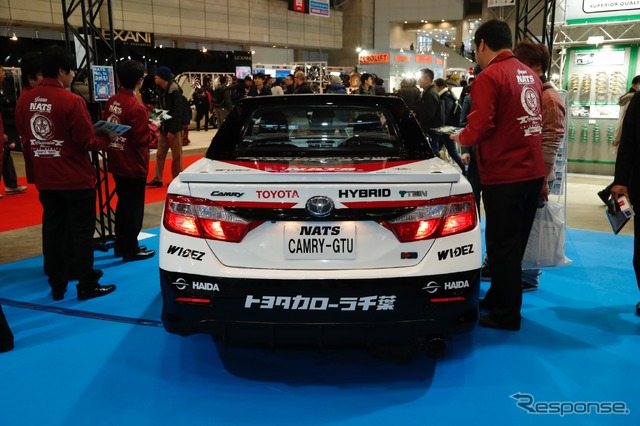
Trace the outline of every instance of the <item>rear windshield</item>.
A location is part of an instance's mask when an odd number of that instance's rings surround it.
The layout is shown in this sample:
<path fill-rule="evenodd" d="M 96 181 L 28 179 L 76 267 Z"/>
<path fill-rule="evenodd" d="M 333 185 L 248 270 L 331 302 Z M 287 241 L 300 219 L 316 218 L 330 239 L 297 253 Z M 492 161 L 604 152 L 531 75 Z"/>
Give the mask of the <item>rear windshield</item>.
<path fill-rule="evenodd" d="M 393 115 L 382 107 L 342 106 L 338 107 L 323 105 L 313 106 L 283 105 L 256 109 L 244 124 L 242 138 L 236 149 L 236 156 L 247 156 L 280 155 L 284 152 L 290 155 L 297 155 L 306 157 L 323 156 L 340 156 L 365 154 L 369 155 L 400 156 L 404 148 Z"/>

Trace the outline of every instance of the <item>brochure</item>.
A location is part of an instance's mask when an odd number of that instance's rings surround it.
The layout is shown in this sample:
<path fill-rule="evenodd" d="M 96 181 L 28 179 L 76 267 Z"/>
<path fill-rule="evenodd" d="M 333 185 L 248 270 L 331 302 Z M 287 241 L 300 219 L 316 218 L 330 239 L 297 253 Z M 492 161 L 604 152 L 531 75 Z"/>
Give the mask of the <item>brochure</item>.
<path fill-rule="evenodd" d="M 463 129 L 462 127 L 450 126 L 442 126 L 437 128 L 431 129 L 438 133 L 442 134 L 449 135 L 456 133 L 462 130 Z"/>
<path fill-rule="evenodd" d="M 620 231 L 626 224 L 629 220 L 632 215 L 630 215 L 621 210 L 619 204 L 612 198 L 607 202 L 607 206 L 605 210 L 606 215 L 611 225 L 613 232 L 617 235 Z"/>
<path fill-rule="evenodd" d="M 149 118 L 150 122 L 160 122 L 168 120 L 172 118 L 168 113 L 170 111 L 154 108 L 149 114 Z"/>
<path fill-rule="evenodd" d="M 94 127 L 96 134 L 116 133 L 117 135 L 121 135 L 130 129 L 131 129 L 131 126 L 114 123 L 103 120 L 100 120 L 94 124 Z"/>

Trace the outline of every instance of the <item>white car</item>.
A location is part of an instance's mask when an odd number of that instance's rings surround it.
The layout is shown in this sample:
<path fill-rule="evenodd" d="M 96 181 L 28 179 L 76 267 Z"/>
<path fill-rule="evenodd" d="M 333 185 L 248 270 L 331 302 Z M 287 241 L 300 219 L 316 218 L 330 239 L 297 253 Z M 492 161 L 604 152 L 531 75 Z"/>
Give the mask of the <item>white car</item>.
<path fill-rule="evenodd" d="M 435 157 L 421 128 L 402 100 L 394 97 L 330 95 L 297 95 L 251 98 L 240 101 L 214 137 L 206 155 L 181 173 L 169 186 L 160 235 L 160 268 L 164 328 L 178 334 L 209 333 L 231 339 L 276 345 L 280 343 L 343 344 L 425 344 L 432 353 L 445 349 L 443 335 L 472 330 L 477 322 L 481 258 L 481 236 L 476 207 L 470 184 L 453 166 Z"/>

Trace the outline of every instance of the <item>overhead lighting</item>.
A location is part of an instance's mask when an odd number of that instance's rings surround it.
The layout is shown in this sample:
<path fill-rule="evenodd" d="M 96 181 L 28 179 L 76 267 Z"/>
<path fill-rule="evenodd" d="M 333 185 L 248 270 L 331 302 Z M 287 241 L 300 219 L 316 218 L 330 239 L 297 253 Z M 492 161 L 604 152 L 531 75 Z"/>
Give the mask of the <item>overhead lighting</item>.
<path fill-rule="evenodd" d="M 590 36 L 589 38 L 588 36 L 587 44 L 591 44 L 596 45 L 602 44 L 604 41 L 604 36 Z"/>
<path fill-rule="evenodd" d="M 440 21 L 444 23 L 446 21 L 443 19 Z"/>
<path fill-rule="evenodd" d="M 404 23 L 405 24 L 409 23 L 405 20 Z"/>
<path fill-rule="evenodd" d="M 18 40 L 18 38 L 15 32 L 11 35 L 13 36 L 9 38 L 11 39 L 9 40 L 16 41 Z"/>
<path fill-rule="evenodd" d="M 357 47 L 356 49 L 356 53 L 357 51 L 358 53 L 362 51 L 362 48 L 361 47 Z"/>

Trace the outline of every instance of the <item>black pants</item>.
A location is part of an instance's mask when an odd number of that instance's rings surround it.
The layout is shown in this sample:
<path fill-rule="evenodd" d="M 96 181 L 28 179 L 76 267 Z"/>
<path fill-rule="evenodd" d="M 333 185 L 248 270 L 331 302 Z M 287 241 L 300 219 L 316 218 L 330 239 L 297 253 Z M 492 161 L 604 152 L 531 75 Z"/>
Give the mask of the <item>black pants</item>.
<path fill-rule="evenodd" d="M 640 291 L 640 218 L 636 212 L 636 215 L 633 219 L 634 225 L 634 243 L 633 264 L 634 270 L 636 277 L 637 284 Z M 640 200 L 640 195 L 633 192 L 629 193 L 630 201 L 633 205 L 636 200 Z"/>
<path fill-rule="evenodd" d="M 121 176 L 113 175 L 116 184 L 115 191 L 118 197 L 115 214 L 115 223 L 116 245 L 119 251 L 124 255 L 135 254 L 138 248 L 138 235 L 142 227 L 144 215 L 144 202 L 146 183 L 146 177 L 136 178 L 132 178 Z"/>
<path fill-rule="evenodd" d="M 204 116 L 204 127 L 205 131 L 208 130 L 209 122 L 209 114 L 208 109 L 204 108 L 206 109 L 197 109 L 196 112 L 196 117 L 195 121 L 196 121 L 197 130 L 200 130 L 200 122 Z"/>
<path fill-rule="evenodd" d="M 7 321 L 2 309 L 2 307 L 0 304 L 0 343 L 8 343 L 13 342 L 14 338 Z"/>
<path fill-rule="evenodd" d="M 485 236 L 487 253 L 491 266 L 491 285 L 486 295 L 487 304 L 492 307 L 491 312 L 491 318 L 507 325 L 520 325 L 521 316 L 522 290 L 521 264 L 534 219 L 543 178 L 533 180 L 499 185 L 483 185 L 482 192 L 486 217 L 486 227 Z"/>
<path fill-rule="evenodd" d="M 2 172 L 2 176 L 5 183 L 5 187 L 10 188 L 16 188 L 18 185 L 17 176 L 14 164 L 11 155 L 11 151 L 8 147 L 4 147 L 3 158 Z"/>
<path fill-rule="evenodd" d="M 42 235 L 43 243 L 44 269 L 49 279 L 49 283 L 53 289 L 66 288 L 69 272 L 75 271 L 79 280 L 79 288 L 90 289 L 96 286 L 98 280 L 93 271 L 94 255 L 93 239 L 96 217 L 96 198 L 95 189 L 83 189 L 81 190 L 41 190 L 39 196 L 43 209 Z"/>

